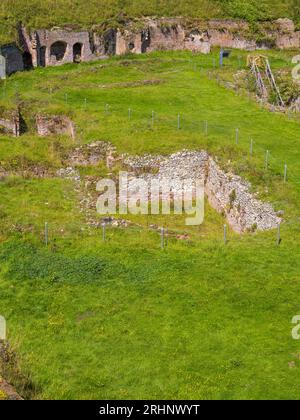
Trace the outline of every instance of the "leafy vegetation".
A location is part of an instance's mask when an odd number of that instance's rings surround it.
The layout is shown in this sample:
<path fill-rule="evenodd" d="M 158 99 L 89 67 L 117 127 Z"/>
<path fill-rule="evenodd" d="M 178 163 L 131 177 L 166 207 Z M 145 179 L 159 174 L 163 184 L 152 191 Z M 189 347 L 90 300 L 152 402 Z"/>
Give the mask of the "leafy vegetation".
<path fill-rule="evenodd" d="M 0 180 L 0 313 L 7 318 L 9 341 L 17 356 L 20 370 L 30 385 L 20 388 L 15 377 L 8 372 L 6 378 L 16 385 L 27 398 L 148 398 L 299 399 L 299 342 L 291 338 L 291 318 L 299 312 L 299 240 L 300 158 L 298 118 L 269 112 L 245 94 L 226 87 L 216 81 L 245 68 L 246 52 L 234 51 L 221 70 L 216 65 L 219 52 L 215 50 L 212 56 L 195 55 L 187 52 L 162 52 L 139 56 L 115 57 L 107 61 L 40 69 L 14 75 L 1 84 L 0 106 L 14 106 L 17 92 L 27 119 L 32 121 L 36 112 L 68 114 L 78 126 L 76 142 L 66 137 L 38 138 L 30 124 L 28 133 L 17 139 L 0 135 L 0 166 L 12 174 Z M 251 233 L 240 236 L 229 230 L 227 246 L 223 242 L 224 218 L 207 206 L 203 226 L 186 228 L 182 217 L 131 216 L 136 225 L 126 229 L 109 227 L 103 243 L 101 229 L 88 227 L 72 182 L 54 176 L 69 150 L 95 140 L 111 141 L 120 153 L 168 153 L 183 149 L 205 149 L 218 158 L 221 164 L 251 181 L 260 198 L 271 202 L 276 209 L 284 212 L 281 246 L 276 245 L 276 232 Z M 266 52 L 274 69 L 291 69 L 291 52 Z M 158 232 L 148 228 L 152 223 L 169 228 L 168 246 L 162 251 Z M 34 165 L 47 169 L 48 176 L 40 179 L 30 175 Z M 49 246 L 44 245 L 44 221 L 49 223 Z M 283 183 L 283 164 L 288 163 L 288 183 Z M 265 150 L 270 150 L 269 170 L 265 170 Z M 91 169 L 93 174 L 104 174 L 102 167 Z M 249 155 L 251 137 L 254 141 L 253 158 Z M 156 113 L 154 126 L 149 122 L 153 109 Z M 235 144 L 235 130 L 239 127 L 239 145 Z M 181 114 L 181 129 L 177 128 L 177 115 Z M 208 120 L 208 134 L 203 128 Z M 142 83 L 157 79 L 159 83 Z M 128 108 L 133 111 L 129 121 Z"/>
<path fill-rule="evenodd" d="M 298 23 L 300 22 L 300 5 L 298 0 L 292 0 L 292 6 L 291 6 L 292 8 L 294 20 Z"/>
<path fill-rule="evenodd" d="M 284 104 L 288 107 L 292 106 L 295 102 L 300 96 L 300 86 L 297 82 L 292 79 L 290 70 L 280 70 L 273 73 Z M 241 75 L 238 85 L 246 85 L 248 90 L 255 94 L 257 93 L 257 87 L 255 75 L 248 73 Z M 274 90 L 268 89 L 268 96 L 266 99 L 269 103 L 274 105 L 278 105 L 278 95 Z M 269 85 L 267 79 L 263 81 L 268 87 Z"/>
<path fill-rule="evenodd" d="M 256 1 L 258 0 L 222 0 L 219 2 L 225 14 L 234 18 L 240 18 L 245 19 L 251 22 L 275 19 L 279 17 L 296 17 L 294 13 L 294 6 L 290 0 L 282 1 L 276 1 L 271 2 L 268 0 Z"/>

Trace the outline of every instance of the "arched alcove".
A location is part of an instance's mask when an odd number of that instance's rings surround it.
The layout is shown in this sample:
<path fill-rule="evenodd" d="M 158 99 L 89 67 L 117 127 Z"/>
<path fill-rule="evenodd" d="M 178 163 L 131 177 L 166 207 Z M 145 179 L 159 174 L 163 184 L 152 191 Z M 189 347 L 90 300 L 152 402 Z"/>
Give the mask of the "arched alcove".
<path fill-rule="evenodd" d="M 76 63 L 80 63 L 82 60 L 82 53 L 83 45 L 80 43 L 75 43 L 73 46 L 73 62 Z"/>
<path fill-rule="evenodd" d="M 51 45 L 50 51 L 50 55 L 55 57 L 57 61 L 62 61 L 65 55 L 67 47 L 67 43 L 66 43 L 62 41 L 57 41 Z"/>

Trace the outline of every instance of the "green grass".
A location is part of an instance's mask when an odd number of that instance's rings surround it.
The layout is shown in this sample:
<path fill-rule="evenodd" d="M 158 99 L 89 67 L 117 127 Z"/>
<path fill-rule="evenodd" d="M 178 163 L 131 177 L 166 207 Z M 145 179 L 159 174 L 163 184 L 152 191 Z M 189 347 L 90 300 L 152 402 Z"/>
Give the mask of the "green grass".
<path fill-rule="evenodd" d="M 219 242 L 201 241 L 194 245 L 174 243 L 163 253 L 159 248 L 159 239 L 157 235 L 128 231 L 111 231 L 108 236 L 108 241 L 104 246 L 97 235 L 83 241 L 60 241 L 54 253 L 15 240 L 1 247 L 1 311 L 6 314 L 9 325 L 10 340 L 17 350 L 23 371 L 29 374 L 35 386 L 35 398 L 159 398 L 248 399 L 261 398 L 299 399 L 299 343 L 291 339 L 291 317 L 299 311 L 299 244 L 287 242 L 277 249 L 271 241 L 247 241 L 230 244 L 226 249 Z M 294 368 L 287 366 L 290 361 L 296 362 Z"/>
<path fill-rule="evenodd" d="M 0 165 L 15 174 L 0 183 L 0 313 L 7 318 L 9 341 L 17 355 L 21 373 L 30 379 L 31 387 L 19 388 L 26 398 L 146 398 L 299 399 L 299 343 L 291 338 L 291 318 L 299 312 L 299 217 L 300 173 L 299 122 L 297 118 L 267 112 L 241 91 L 239 95 L 215 82 L 216 74 L 225 79 L 238 70 L 240 56 L 244 67 L 245 53 L 234 51 L 223 70 L 212 67 L 218 55 L 216 50 L 213 56 L 196 56 L 189 53 L 158 53 L 136 57 L 115 58 L 102 62 L 43 69 L 13 75 L 1 88 L 0 106 L 13 106 L 16 90 L 21 98 L 23 112 L 31 130 L 19 139 L 0 137 Z M 78 199 L 71 182 L 56 178 L 34 179 L 26 172 L 36 164 L 53 174 L 61 166 L 68 149 L 94 140 L 107 140 L 112 142 L 120 153 L 170 153 L 184 148 L 205 149 L 218 157 L 221 164 L 250 180 L 262 199 L 270 201 L 277 210 L 284 210 L 285 222 L 282 226 L 282 245 L 276 247 L 276 231 L 239 236 L 230 230 L 228 246 L 223 245 L 223 217 L 206 206 L 205 221 L 200 227 L 186 228 L 182 217 L 131 217 L 140 225 L 125 229 L 108 228 L 107 241 L 103 244 L 101 230 L 88 228 L 79 210 Z M 66 137 L 38 138 L 33 128 L 34 114 L 38 112 L 68 114 L 78 126 L 76 143 Z M 291 52 L 267 52 L 274 68 L 290 68 Z M 160 234 L 146 227 L 153 223 L 166 225 L 171 233 L 166 250 L 160 250 Z M 44 221 L 49 222 L 49 247 L 43 245 Z M 282 175 L 284 161 L 289 165 L 289 183 L 283 184 Z M 271 151 L 270 170 L 264 171 L 264 156 L 267 149 Z M 104 167 L 82 170 L 82 172 L 103 175 Z M 250 137 L 255 140 L 254 157 L 249 157 Z M 152 109 L 156 112 L 155 126 L 148 125 Z M 240 133 L 239 145 L 235 145 L 235 130 L 238 126 Z M 180 241 L 176 236 L 185 231 L 190 237 Z M 146 80 L 159 80 L 161 84 L 141 84 Z M 181 116 L 181 130 L 177 129 L 177 114 Z M 205 136 L 204 121 L 208 121 L 209 133 Z M 128 108 L 132 108 L 132 120 L 128 120 Z M 109 103 L 109 113 L 105 113 L 105 105 Z"/>
<path fill-rule="evenodd" d="M 103 0 L 89 0 L 88 8 L 83 0 L 6 0 L 2 0 L 0 7 L 0 43 L 9 42 L 16 38 L 16 32 L 15 28 L 18 22 L 23 21 L 30 29 L 47 28 L 55 26 L 66 26 L 77 29 L 82 28 L 89 30 L 94 24 L 100 27 L 114 27 L 122 25 L 128 19 L 140 18 L 146 16 L 158 16 L 169 17 L 182 16 L 189 19 L 198 19 L 205 20 L 213 18 L 231 18 L 245 19 L 251 22 L 262 20 L 269 20 L 284 17 L 294 18 L 296 22 L 300 22 L 298 0 L 265 0 L 261 1 L 255 0 L 172 0 L 123 0 L 120 4 L 120 0 L 112 0 L 108 2 Z"/>

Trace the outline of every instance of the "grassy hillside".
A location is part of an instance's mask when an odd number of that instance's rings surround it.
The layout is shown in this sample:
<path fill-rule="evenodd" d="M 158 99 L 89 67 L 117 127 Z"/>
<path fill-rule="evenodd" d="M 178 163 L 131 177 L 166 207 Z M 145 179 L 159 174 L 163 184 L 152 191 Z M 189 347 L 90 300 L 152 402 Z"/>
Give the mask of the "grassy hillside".
<path fill-rule="evenodd" d="M 203 226 L 186 229 L 181 218 L 135 217 L 141 226 L 126 228 L 108 228 L 107 241 L 103 243 L 101 230 L 87 227 L 73 183 L 54 177 L 35 179 L 29 175 L 9 177 L 0 181 L 0 313 L 7 318 L 9 341 L 16 352 L 23 377 L 22 383 L 7 369 L 5 374 L 25 396 L 33 398 L 251 398 L 300 398 L 300 343 L 291 339 L 291 318 L 299 312 L 300 243 L 299 238 L 300 166 L 299 119 L 266 111 L 246 95 L 232 91 L 217 83 L 214 76 L 227 77 L 245 65 L 245 52 L 234 52 L 222 71 L 213 67 L 218 55 L 217 50 L 211 57 L 186 53 L 158 53 L 140 56 L 115 57 L 103 62 L 40 69 L 14 75 L 1 85 L 0 105 L 14 104 L 17 97 L 26 113 L 28 123 L 36 112 L 68 114 L 76 123 L 79 132 L 76 143 L 65 137 L 38 138 L 32 130 L 18 139 L 0 136 L 0 162 L 5 170 L 18 171 L 38 166 L 54 172 L 62 166 L 62 157 L 73 147 L 96 140 L 110 140 L 121 153 L 169 153 L 183 148 L 206 149 L 217 156 L 221 164 L 231 166 L 235 172 L 250 180 L 261 199 L 270 201 L 276 209 L 285 211 L 281 245 L 276 247 L 276 231 L 238 236 L 230 231 L 227 247 L 223 243 L 223 217 L 207 207 Z M 167 226 L 172 233 L 166 250 L 161 250 L 159 233 L 147 228 L 152 223 Z M 285 52 L 273 52 L 269 54 L 272 68 L 289 68 L 291 56 Z M 79 169 L 82 175 L 104 175 L 105 169 L 101 167 Z M 43 245 L 43 229 L 45 220 L 49 223 L 49 246 Z M 283 184 L 283 166 L 286 161 L 289 169 L 289 183 Z M 266 149 L 270 151 L 270 169 L 263 169 Z M 254 139 L 254 156 L 249 156 L 250 138 Z M 238 126 L 240 133 L 239 145 L 235 145 L 235 130 Z M 154 127 L 148 122 L 153 109 L 156 115 Z M 187 240 L 179 240 L 176 235 L 185 232 L 189 235 Z M 182 118 L 181 130 L 177 129 L 177 114 Z M 132 108 L 132 119 L 128 120 L 128 108 Z M 208 136 L 204 129 L 204 121 L 208 121 Z M 144 83 L 155 79 L 155 84 Z"/>
<path fill-rule="evenodd" d="M 213 18 L 242 18 L 250 21 L 267 20 L 282 17 L 290 17 L 300 22 L 298 0 L 178 0 L 111 0 L 107 1 L 101 0 L 88 0 L 88 6 L 86 1 L 81 0 L 2 0 L 0 6 L 0 43 L 11 41 L 15 38 L 15 25 L 20 21 L 33 28 L 39 28 L 68 25 L 74 25 L 81 28 L 89 29 L 95 24 L 100 24 L 106 21 L 110 25 L 115 25 L 125 19 L 146 16 L 184 16 L 188 18 L 206 19 Z"/>

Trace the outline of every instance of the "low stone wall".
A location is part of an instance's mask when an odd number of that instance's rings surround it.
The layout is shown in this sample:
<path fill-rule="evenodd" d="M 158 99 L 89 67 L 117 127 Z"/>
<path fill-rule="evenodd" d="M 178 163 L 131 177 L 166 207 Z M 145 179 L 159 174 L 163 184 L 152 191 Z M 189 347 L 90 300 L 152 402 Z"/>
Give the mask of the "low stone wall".
<path fill-rule="evenodd" d="M 205 185 L 205 191 L 210 205 L 220 213 L 225 215 L 229 224 L 235 231 L 240 232 L 262 230 L 260 231 L 276 228 L 281 221 L 271 205 L 256 199 L 250 191 L 251 185 L 238 176 L 225 173 L 216 163 L 211 157 L 208 161 L 207 175 Z"/>
<path fill-rule="evenodd" d="M 153 179 L 159 180 L 161 186 L 172 181 L 173 194 L 182 191 L 182 182 L 189 188 L 190 183 L 185 181 L 199 181 L 204 184 L 205 193 L 209 203 L 215 210 L 224 215 L 232 229 L 238 233 L 260 231 L 275 229 L 283 221 L 270 204 L 257 199 L 251 191 L 251 185 L 240 177 L 222 170 L 215 160 L 205 151 L 190 151 L 186 150 L 166 156 L 158 155 L 131 156 L 126 154 L 117 156 L 115 147 L 110 142 L 97 141 L 93 143 L 75 148 L 66 159 L 67 169 L 59 170 L 58 175 L 72 179 L 80 183 L 80 175 L 74 167 L 78 165 L 82 166 L 97 165 L 102 161 L 107 163 L 108 168 L 112 168 L 119 163 L 128 173 L 128 179 L 131 183 L 131 189 L 135 189 L 134 178 L 141 178 L 147 182 L 149 186 Z M 98 178 L 94 176 L 89 178 L 86 183 L 93 185 L 92 191 L 87 191 L 81 202 L 89 209 L 95 209 L 96 203 L 98 197 L 95 193 L 95 188 Z"/>
<path fill-rule="evenodd" d="M 220 213 L 224 215 L 232 229 L 240 233 L 247 232 L 262 231 L 276 228 L 283 221 L 277 215 L 274 209 L 269 203 L 265 203 L 255 198 L 251 191 L 251 185 L 240 177 L 223 171 L 214 160 L 208 155 L 206 151 L 195 152 L 191 151 L 184 151 L 165 157 L 160 156 L 128 157 L 124 160 L 125 165 L 142 178 L 150 181 L 152 177 L 163 179 L 197 180 L 204 181 L 205 193 L 211 206 Z M 155 171 L 155 174 L 148 173 L 150 168 Z"/>
<path fill-rule="evenodd" d="M 279 19 L 273 22 L 261 22 L 259 25 L 259 34 L 253 31 L 248 23 L 244 21 L 222 20 L 213 20 L 206 22 L 191 22 L 187 23 L 184 19 L 179 18 L 169 19 L 165 18 L 157 19 L 146 18 L 140 22 L 142 29 L 136 30 L 133 23 L 129 22 L 126 27 L 121 30 L 116 30 L 115 41 L 115 54 L 119 55 L 131 52 L 136 54 L 161 50 L 189 50 L 198 53 L 209 53 L 212 47 L 216 46 L 224 48 L 231 48 L 249 50 L 276 48 L 283 49 L 300 48 L 300 31 L 297 31 L 293 22 L 288 19 Z M 103 41 L 98 37 L 98 49 L 103 51 L 100 45 Z"/>
<path fill-rule="evenodd" d="M 74 124 L 68 117 L 62 116 L 46 116 L 38 115 L 36 118 L 36 124 L 38 135 L 43 136 L 41 137 L 52 135 L 67 135 L 75 139 L 75 128 Z"/>
<path fill-rule="evenodd" d="M 67 159 L 67 164 L 71 166 L 90 166 L 97 165 L 101 162 L 105 161 L 108 163 L 109 158 L 114 162 L 114 155 L 116 151 L 115 147 L 112 146 L 111 143 L 102 141 L 97 141 L 87 145 L 81 146 L 74 149 L 70 154 Z"/>
<path fill-rule="evenodd" d="M 21 124 L 20 119 L 20 115 L 18 111 L 14 111 L 12 112 L 7 112 L 0 116 L 0 131 L 2 127 L 2 129 L 5 133 L 18 137 L 20 136 Z"/>

